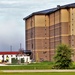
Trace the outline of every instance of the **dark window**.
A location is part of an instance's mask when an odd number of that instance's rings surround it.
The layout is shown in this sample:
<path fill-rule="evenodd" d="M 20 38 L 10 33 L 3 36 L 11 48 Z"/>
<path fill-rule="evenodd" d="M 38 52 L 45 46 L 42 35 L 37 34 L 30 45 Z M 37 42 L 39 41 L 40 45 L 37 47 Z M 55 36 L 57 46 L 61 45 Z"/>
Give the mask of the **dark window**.
<path fill-rule="evenodd" d="M 46 45 L 46 42 L 45 43 Z"/>
<path fill-rule="evenodd" d="M 46 28 L 45 29 L 46 31 Z"/>
<path fill-rule="evenodd" d="M 46 33 L 45 34 L 46 36 Z"/>
<path fill-rule="evenodd" d="M 33 34 L 31 31 L 31 37 L 32 39 Z"/>
<path fill-rule="evenodd" d="M 32 45 L 32 50 L 33 48 L 33 43 Z"/>
<path fill-rule="evenodd" d="M 48 52 L 44 51 L 43 54 L 47 53 Z"/>
<path fill-rule="evenodd" d="M 44 48 L 47 49 L 47 47 Z"/>

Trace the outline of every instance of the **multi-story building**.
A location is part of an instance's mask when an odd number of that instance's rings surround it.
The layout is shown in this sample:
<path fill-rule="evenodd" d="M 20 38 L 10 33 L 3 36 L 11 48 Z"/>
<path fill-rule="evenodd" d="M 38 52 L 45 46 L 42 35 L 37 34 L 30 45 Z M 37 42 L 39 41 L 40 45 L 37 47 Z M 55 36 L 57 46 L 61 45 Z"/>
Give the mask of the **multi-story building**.
<path fill-rule="evenodd" d="M 53 57 L 55 53 L 55 49 L 57 45 L 61 43 L 69 45 L 74 49 L 75 49 L 75 3 L 71 3 L 73 4 L 68 4 L 63 6 L 57 5 L 57 7 L 55 8 L 50 9 L 37 12 L 35 12 L 24 18 L 25 22 L 26 30 L 26 50 L 31 50 L 33 54 L 33 59 L 36 61 L 52 61 L 53 59 Z M 73 60 L 75 60 L 75 57 L 73 57 Z"/>

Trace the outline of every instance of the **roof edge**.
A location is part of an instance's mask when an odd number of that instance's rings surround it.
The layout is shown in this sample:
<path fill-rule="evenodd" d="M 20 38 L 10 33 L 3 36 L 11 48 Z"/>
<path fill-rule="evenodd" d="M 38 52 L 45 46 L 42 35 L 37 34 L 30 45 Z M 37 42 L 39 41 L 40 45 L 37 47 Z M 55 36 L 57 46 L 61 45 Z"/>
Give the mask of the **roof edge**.
<path fill-rule="evenodd" d="M 70 3 L 72 4 L 61 5 L 63 6 L 57 5 L 57 7 L 55 8 L 49 9 L 36 12 L 33 13 L 22 19 L 25 20 L 26 20 L 34 15 L 44 15 L 55 12 L 56 11 L 61 9 L 65 9 L 66 7 L 66 9 L 71 8 L 75 8 L 75 3 Z M 48 12 L 48 10 L 49 10 L 49 11 Z"/>

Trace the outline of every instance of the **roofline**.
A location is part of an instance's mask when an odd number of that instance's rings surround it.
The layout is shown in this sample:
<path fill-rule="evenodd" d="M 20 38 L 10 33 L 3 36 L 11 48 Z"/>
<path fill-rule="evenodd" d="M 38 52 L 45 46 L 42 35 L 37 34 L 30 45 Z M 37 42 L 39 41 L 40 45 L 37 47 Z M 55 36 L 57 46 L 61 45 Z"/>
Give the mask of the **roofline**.
<path fill-rule="evenodd" d="M 37 13 L 33 13 L 29 15 L 26 17 L 22 19 L 25 20 L 35 15 L 46 15 L 43 13 L 39 13 L 35 14 Z"/>
<path fill-rule="evenodd" d="M 63 6 L 57 5 L 56 10 L 48 12 L 49 13 L 39 13 L 44 11 L 45 10 L 41 11 L 35 12 L 31 14 L 24 18 L 22 19 L 25 20 L 26 20 L 31 17 L 35 15 L 43 15 L 50 14 L 61 9 L 64 9 L 75 8 L 75 6 L 73 6 L 71 5 L 74 4 L 75 4 L 75 3 L 70 4 L 64 5 Z M 54 8 L 53 7 L 53 9 L 54 9 Z"/>
<path fill-rule="evenodd" d="M 0 56 L 2 54 L 19 54 L 21 52 L 16 52 L 18 51 L 14 52 L 0 52 Z"/>

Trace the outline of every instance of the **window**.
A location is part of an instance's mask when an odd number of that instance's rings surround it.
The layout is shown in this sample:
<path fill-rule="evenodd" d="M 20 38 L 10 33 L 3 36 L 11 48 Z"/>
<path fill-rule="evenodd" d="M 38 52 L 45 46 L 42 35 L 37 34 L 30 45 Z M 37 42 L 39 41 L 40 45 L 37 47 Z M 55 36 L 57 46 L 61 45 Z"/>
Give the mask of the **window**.
<path fill-rule="evenodd" d="M 73 29 L 72 30 L 73 32 Z"/>
<path fill-rule="evenodd" d="M 46 28 L 45 29 L 46 31 Z"/>
<path fill-rule="evenodd" d="M 45 34 L 46 36 L 46 33 Z"/>
<path fill-rule="evenodd" d="M 47 44 L 46 41 L 45 44 Z"/>
<path fill-rule="evenodd" d="M 33 48 L 33 43 L 32 45 L 32 50 Z"/>
<path fill-rule="evenodd" d="M 33 32 L 31 32 L 31 39 L 33 35 Z"/>
<path fill-rule="evenodd" d="M 44 48 L 47 49 L 47 47 Z"/>
<path fill-rule="evenodd" d="M 48 52 L 44 51 L 43 54 L 47 53 Z"/>

